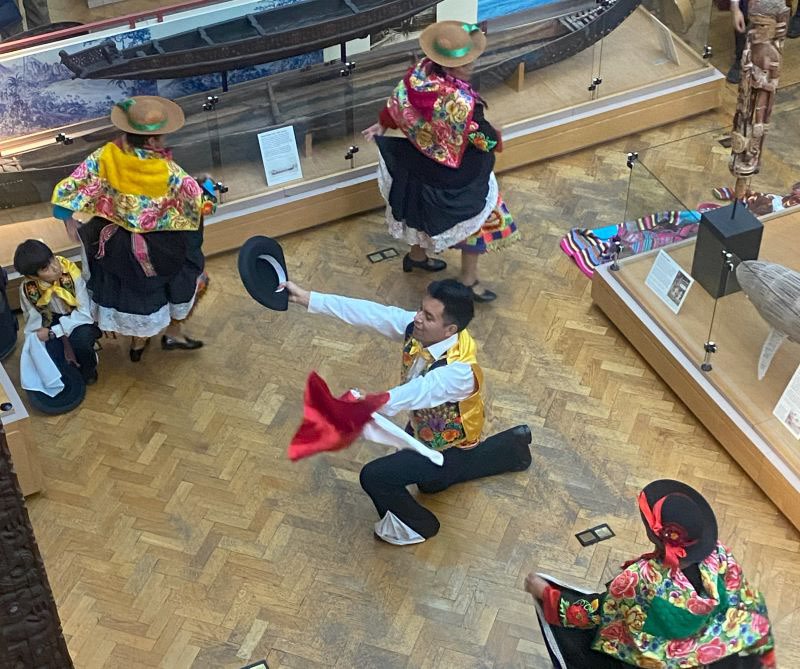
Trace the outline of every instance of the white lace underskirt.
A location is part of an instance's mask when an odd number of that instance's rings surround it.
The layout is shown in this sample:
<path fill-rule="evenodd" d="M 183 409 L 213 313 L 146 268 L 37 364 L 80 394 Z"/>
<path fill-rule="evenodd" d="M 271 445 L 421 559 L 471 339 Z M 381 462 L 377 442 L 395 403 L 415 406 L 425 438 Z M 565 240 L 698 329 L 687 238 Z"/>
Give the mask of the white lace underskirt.
<path fill-rule="evenodd" d="M 389 204 L 389 199 L 392 183 L 392 178 L 383 158 L 379 153 L 378 185 L 383 198 L 387 203 L 385 215 L 388 228 L 390 233 L 394 238 L 403 240 L 410 245 L 418 245 L 431 252 L 438 253 L 463 241 L 472 234 L 479 230 L 489 217 L 497 204 L 499 189 L 494 172 L 490 174 L 488 185 L 489 186 L 484 209 L 477 215 L 459 223 L 437 235 L 431 236 L 404 223 L 395 219 Z"/>
<path fill-rule="evenodd" d="M 185 320 L 194 305 L 196 294 L 188 302 L 179 304 L 166 304 L 157 311 L 148 315 L 125 313 L 110 307 L 105 307 L 92 303 L 93 314 L 99 328 L 104 331 L 117 333 L 124 336 L 147 337 L 156 335 L 162 331 L 170 324 L 171 320 Z"/>

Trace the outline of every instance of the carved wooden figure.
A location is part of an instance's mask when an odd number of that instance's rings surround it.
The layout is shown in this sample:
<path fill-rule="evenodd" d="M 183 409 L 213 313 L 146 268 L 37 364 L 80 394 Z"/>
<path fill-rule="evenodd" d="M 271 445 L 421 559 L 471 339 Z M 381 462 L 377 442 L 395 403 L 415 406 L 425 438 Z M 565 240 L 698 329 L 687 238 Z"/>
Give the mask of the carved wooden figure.
<path fill-rule="evenodd" d="M 4 430 L 0 424 L 0 666 L 16 669 L 72 669 L 73 665 L 62 632 L 59 617 L 25 505 L 24 499 L 14 472 Z"/>
<path fill-rule="evenodd" d="M 736 177 L 735 194 L 739 200 L 747 194 L 752 176 L 759 172 L 764 141 L 767 133 L 782 62 L 782 51 L 790 12 L 784 0 L 752 0 L 749 5 L 749 24 L 746 44 L 743 52 L 741 65 L 742 77 L 739 86 L 737 106 L 733 121 L 732 142 L 732 153 L 729 166 L 732 174 Z"/>

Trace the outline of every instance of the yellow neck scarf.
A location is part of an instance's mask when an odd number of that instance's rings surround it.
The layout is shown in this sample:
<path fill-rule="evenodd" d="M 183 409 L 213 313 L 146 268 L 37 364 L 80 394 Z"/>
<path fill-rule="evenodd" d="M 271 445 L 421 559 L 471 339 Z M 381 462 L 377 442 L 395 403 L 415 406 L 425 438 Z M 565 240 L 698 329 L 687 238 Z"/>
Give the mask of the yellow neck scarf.
<path fill-rule="evenodd" d="M 409 354 L 412 358 L 416 358 L 419 354 L 429 363 L 434 362 L 434 358 L 427 349 L 422 346 L 419 341 L 412 337 L 411 346 Z"/>
<path fill-rule="evenodd" d="M 41 295 L 36 304 L 37 307 L 43 307 L 48 306 L 54 294 L 69 306 L 74 307 L 78 306 L 77 297 L 61 285 L 61 278 L 50 284 L 36 277 L 32 277 L 36 282 Z M 64 273 L 70 276 L 74 284 L 76 284 L 81 272 L 77 265 L 65 258 L 60 256 L 56 256 L 62 268 L 62 277 Z"/>

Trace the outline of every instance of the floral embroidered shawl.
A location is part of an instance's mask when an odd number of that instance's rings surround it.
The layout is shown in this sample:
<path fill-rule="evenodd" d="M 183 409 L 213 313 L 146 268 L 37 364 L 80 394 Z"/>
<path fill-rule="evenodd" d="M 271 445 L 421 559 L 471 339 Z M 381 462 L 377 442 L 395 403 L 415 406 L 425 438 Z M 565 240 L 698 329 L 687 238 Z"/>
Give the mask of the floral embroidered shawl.
<path fill-rule="evenodd" d="M 635 666 L 650 669 L 680 669 L 711 664 L 725 657 L 737 654 L 767 654 L 774 647 L 764 597 L 745 580 L 738 562 L 723 544 L 718 543 L 716 550 L 698 565 L 705 593 L 698 594 L 681 570 L 668 568 L 660 559 L 642 557 L 624 570 L 610 583 L 607 593 L 599 603 L 594 599 L 594 611 L 587 611 L 588 617 L 594 617 L 599 628 L 593 649 Z"/>
<path fill-rule="evenodd" d="M 55 186 L 51 203 L 74 212 L 81 212 L 102 217 L 131 232 L 172 231 L 193 231 L 199 228 L 203 209 L 202 192 L 199 184 L 173 161 L 169 153 L 132 147 L 120 140 L 106 144 L 92 153 L 65 179 Z"/>
<path fill-rule="evenodd" d="M 423 154 L 441 164 L 455 168 L 460 166 L 463 155 L 469 143 L 469 135 L 478 128 L 473 119 L 476 104 L 480 99 L 468 83 L 449 76 L 442 77 L 432 73 L 433 63 L 426 58 L 410 69 L 402 81 L 398 84 L 387 102 L 387 109 L 398 127 Z"/>

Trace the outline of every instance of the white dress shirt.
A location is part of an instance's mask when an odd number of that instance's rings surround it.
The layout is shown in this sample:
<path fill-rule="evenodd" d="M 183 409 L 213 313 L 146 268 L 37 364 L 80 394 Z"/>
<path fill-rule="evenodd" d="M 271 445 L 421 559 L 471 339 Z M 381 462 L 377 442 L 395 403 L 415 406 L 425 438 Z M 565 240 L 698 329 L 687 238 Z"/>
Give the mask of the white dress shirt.
<path fill-rule="evenodd" d="M 50 328 L 56 337 L 69 336 L 75 328 L 81 325 L 94 323 L 94 319 L 91 314 L 91 303 L 85 283 L 80 276 L 75 282 L 75 296 L 78 304 L 73 309 L 54 294 L 50 301 L 49 306 L 52 313 L 61 315 L 59 322 Z M 42 315 L 29 300 L 24 292 L 24 286 L 25 278 L 20 286 L 20 305 L 25 317 L 24 333 L 31 333 L 42 327 Z"/>
<path fill-rule="evenodd" d="M 475 388 L 475 379 L 471 366 L 465 363 L 455 362 L 433 369 L 423 376 L 419 375 L 425 366 L 422 362 L 415 361 L 410 369 L 406 382 L 389 390 L 390 398 L 386 405 L 379 409 L 380 413 L 391 416 L 405 410 L 432 408 L 448 402 L 462 402 L 473 393 Z M 415 312 L 395 307 L 382 305 L 369 301 L 315 292 L 311 292 L 308 308 L 309 312 L 333 316 L 352 325 L 371 328 L 391 339 L 400 341 L 404 339 L 407 326 L 414 320 Z M 430 346 L 425 350 L 437 361 L 457 342 L 459 335 L 455 334 L 446 339 Z"/>

